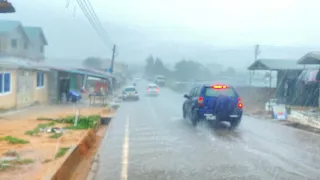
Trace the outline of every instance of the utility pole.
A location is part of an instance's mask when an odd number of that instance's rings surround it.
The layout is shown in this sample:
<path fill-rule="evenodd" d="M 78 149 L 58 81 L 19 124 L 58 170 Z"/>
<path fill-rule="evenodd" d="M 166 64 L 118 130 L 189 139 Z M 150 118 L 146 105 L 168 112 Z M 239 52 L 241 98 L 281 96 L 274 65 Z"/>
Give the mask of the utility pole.
<path fill-rule="evenodd" d="M 258 44 L 256 45 L 255 46 L 254 59 L 254 61 L 257 61 L 258 57 L 258 55 L 261 53 L 260 49 L 260 45 Z"/>
<path fill-rule="evenodd" d="M 110 68 L 110 73 L 113 73 L 114 64 L 114 60 L 116 55 L 116 45 L 113 45 L 112 54 L 112 56 Z"/>
<path fill-rule="evenodd" d="M 112 75 L 113 72 L 114 66 L 114 61 L 116 54 L 116 46 L 114 43 L 112 51 L 112 57 L 110 66 L 109 71 Z M 112 78 L 111 82 L 112 88 L 112 93 L 113 95 L 113 90 L 114 90 L 116 85 L 116 81 Z"/>
<path fill-rule="evenodd" d="M 258 43 L 256 46 L 255 44 L 254 55 L 254 62 L 257 61 L 258 57 L 258 56 L 260 53 L 260 46 Z M 253 77 L 255 73 L 254 69 L 252 72 L 250 69 L 250 77 L 249 84 L 251 87 L 252 81 L 252 75 Z"/>

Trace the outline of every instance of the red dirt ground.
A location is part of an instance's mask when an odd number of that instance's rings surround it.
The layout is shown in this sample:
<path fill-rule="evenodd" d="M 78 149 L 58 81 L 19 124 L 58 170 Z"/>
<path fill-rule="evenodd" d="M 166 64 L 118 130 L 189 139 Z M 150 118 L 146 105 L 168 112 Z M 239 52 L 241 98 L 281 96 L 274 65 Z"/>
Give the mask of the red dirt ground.
<path fill-rule="evenodd" d="M 66 157 L 62 157 L 55 160 L 55 155 L 60 147 L 69 147 L 72 145 L 76 145 L 81 138 L 85 134 L 87 130 L 70 130 L 58 139 L 49 138 L 50 135 L 45 133 L 38 136 L 34 136 L 24 135 L 25 131 L 34 129 L 38 124 L 47 122 L 36 120 L 39 117 L 48 117 L 53 118 L 64 117 L 70 115 L 74 115 L 76 111 L 75 107 L 67 106 L 37 106 L 24 111 L 7 115 L 2 115 L 0 121 L 0 137 L 7 136 L 11 136 L 29 141 L 31 143 L 14 145 L 10 144 L 5 141 L 0 141 L 0 154 L 6 153 L 9 150 L 14 150 L 18 152 L 21 158 L 33 159 L 34 163 L 26 165 L 10 170 L 0 171 L 0 179 L 5 179 L 16 180 L 20 179 L 27 180 L 39 180 L 49 171 L 61 165 Z M 111 113 L 109 111 L 105 111 L 105 108 L 97 107 L 99 108 L 80 108 L 80 115 L 90 115 Z M 63 124 L 59 124 L 56 126 L 63 126 Z M 51 161 L 44 163 L 49 160 Z"/>

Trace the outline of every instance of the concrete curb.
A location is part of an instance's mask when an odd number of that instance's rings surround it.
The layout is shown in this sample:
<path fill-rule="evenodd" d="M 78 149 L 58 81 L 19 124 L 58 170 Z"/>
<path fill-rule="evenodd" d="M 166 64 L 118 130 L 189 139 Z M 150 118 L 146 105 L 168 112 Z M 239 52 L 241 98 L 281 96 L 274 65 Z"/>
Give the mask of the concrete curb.
<path fill-rule="evenodd" d="M 104 140 L 107 139 L 108 139 L 108 135 L 109 135 L 110 128 L 112 128 L 113 121 L 111 120 L 108 126 L 109 126 L 105 134 L 104 135 L 104 136 L 96 154 L 92 162 L 92 165 L 89 173 L 86 180 L 95 180 L 96 174 L 100 167 L 99 158 L 100 160 L 100 153 L 99 153 Z"/>
<path fill-rule="evenodd" d="M 52 180 L 55 175 L 60 168 L 62 166 L 59 166 L 59 167 L 53 170 L 52 170 L 48 173 L 46 175 L 43 179 L 44 180 Z M 72 153 L 74 152 L 77 147 L 77 145 L 72 145 L 65 155 L 64 158 L 65 156 L 65 158 L 62 164 L 64 164 Z"/>
<path fill-rule="evenodd" d="M 81 160 L 81 158 L 84 154 L 84 152 L 91 148 L 93 144 L 95 141 L 96 133 L 96 129 L 92 129 L 86 132 L 83 136 L 77 143 L 77 145 L 73 145 L 64 156 L 65 158 L 63 162 L 60 166 L 56 167 L 47 174 L 43 180 L 53 180 L 66 179 L 70 179 L 72 176 L 77 166 Z"/>
<path fill-rule="evenodd" d="M 98 171 L 99 167 L 99 161 L 100 155 L 101 154 L 97 153 L 92 162 L 92 167 L 91 165 L 90 171 L 88 175 L 87 180 L 94 180 L 95 178 L 96 172 Z"/>

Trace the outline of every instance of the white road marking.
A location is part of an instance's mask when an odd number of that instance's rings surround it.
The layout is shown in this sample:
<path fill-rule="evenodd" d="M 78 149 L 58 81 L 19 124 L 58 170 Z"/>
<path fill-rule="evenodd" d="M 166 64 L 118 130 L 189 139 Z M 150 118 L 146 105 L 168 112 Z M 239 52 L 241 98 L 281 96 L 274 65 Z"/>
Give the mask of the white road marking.
<path fill-rule="evenodd" d="M 121 176 L 121 180 L 127 180 L 128 178 L 128 167 L 129 151 L 129 117 L 126 118 L 125 132 L 123 144 L 122 149 L 122 167 Z"/>

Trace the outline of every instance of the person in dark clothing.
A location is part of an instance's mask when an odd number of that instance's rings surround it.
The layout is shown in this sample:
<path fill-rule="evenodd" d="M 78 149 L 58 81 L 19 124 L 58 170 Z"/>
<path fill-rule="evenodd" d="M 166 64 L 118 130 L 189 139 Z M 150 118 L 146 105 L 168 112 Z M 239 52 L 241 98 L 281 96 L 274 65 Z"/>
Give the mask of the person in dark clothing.
<path fill-rule="evenodd" d="M 69 92 L 70 90 L 70 79 L 68 79 L 70 78 L 66 79 L 64 92 L 66 95 L 67 102 L 69 102 L 70 98 Z"/>
<path fill-rule="evenodd" d="M 64 78 L 60 80 L 60 101 L 62 102 L 63 96 L 64 94 L 68 103 L 70 98 L 69 95 L 70 85 L 70 81 L 68 78 Z"/>

